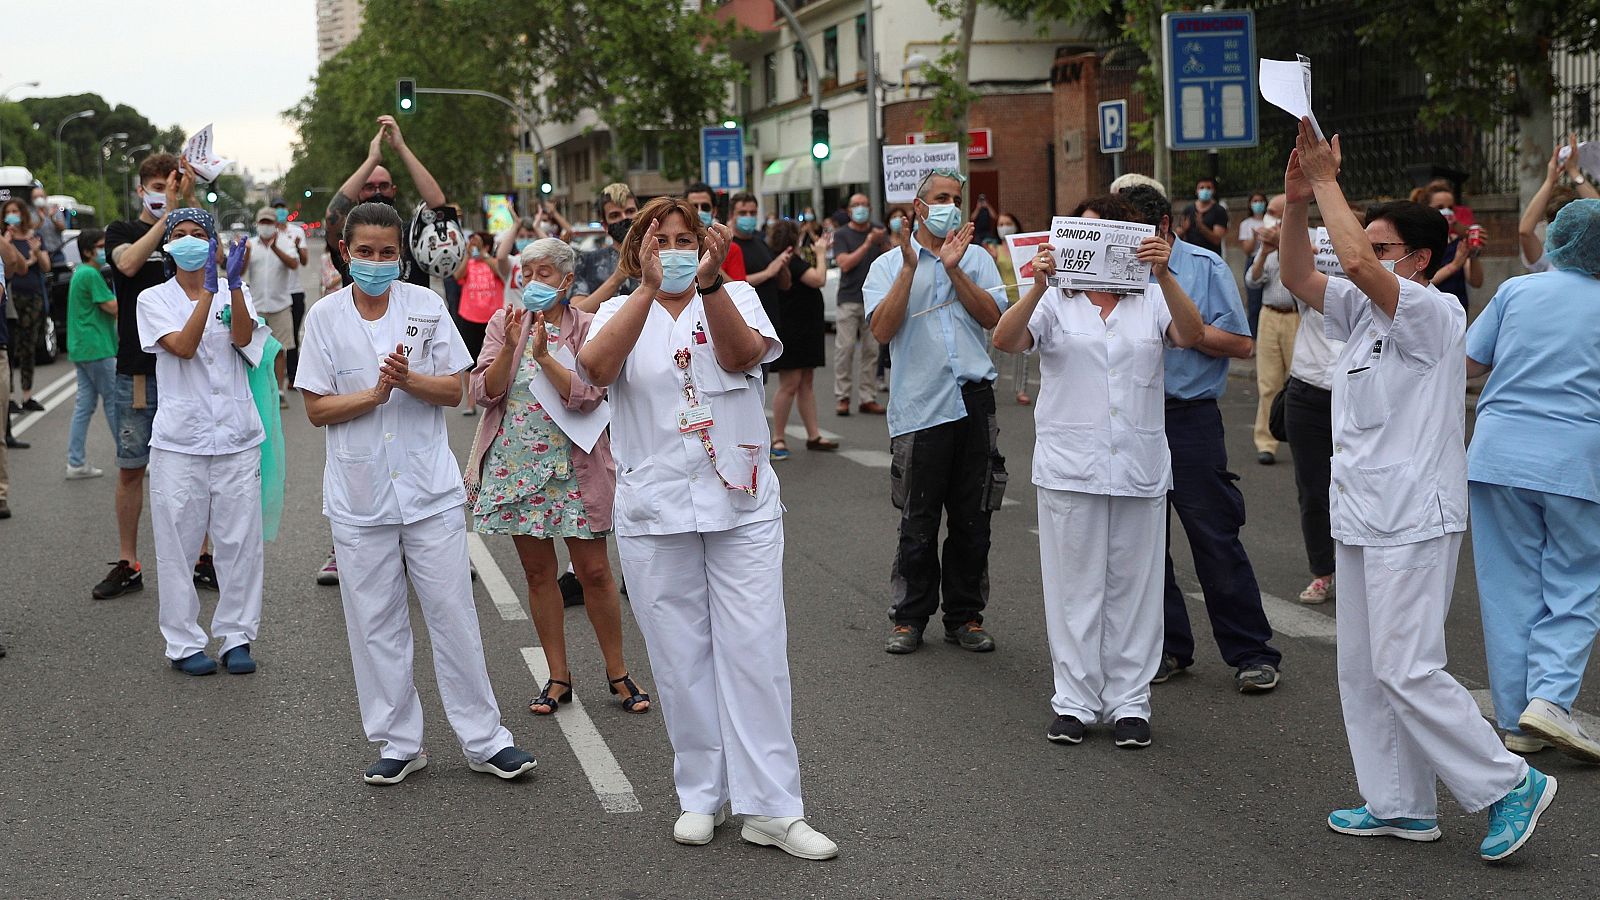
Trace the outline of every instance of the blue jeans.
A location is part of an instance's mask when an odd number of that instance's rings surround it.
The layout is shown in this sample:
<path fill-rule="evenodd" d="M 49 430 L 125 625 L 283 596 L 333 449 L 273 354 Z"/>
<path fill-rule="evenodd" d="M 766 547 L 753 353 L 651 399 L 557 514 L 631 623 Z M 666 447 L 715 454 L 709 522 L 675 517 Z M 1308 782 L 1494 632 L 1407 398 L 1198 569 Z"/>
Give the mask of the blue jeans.
<path fill-rule="evenodd" d="M 102 404 L 111 432 L 113 443 L 117 440 L 115 393 L 116 384 L 115 357 L 91 361 L 75 363 L 77 378 L 76 401 L 70 428 L 68 455 L 68 466 L 78 467 L 85 464 L 85 443 L 89 424 L 98 402 Z"/>

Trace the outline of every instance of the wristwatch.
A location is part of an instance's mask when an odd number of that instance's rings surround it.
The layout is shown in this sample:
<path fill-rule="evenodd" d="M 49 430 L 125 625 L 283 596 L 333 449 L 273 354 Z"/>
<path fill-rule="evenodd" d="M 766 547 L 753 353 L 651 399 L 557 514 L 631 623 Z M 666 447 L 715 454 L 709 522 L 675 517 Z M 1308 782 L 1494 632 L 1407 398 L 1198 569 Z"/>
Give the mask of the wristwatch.
<path fill-rule="evenodd" d="M 1574 185 L 1581 185 L 1586 183 L 1586 178 L 1580 173 L 1569 177 Z"/>
<path fill-rule="evenodd" d="M 719 273 L 716 281 L 709 288 L 697 286 L 698 293 L 702 296 L 707 296 L 714 293 L 724 286 L 725 280 L 723 276 Z"/>

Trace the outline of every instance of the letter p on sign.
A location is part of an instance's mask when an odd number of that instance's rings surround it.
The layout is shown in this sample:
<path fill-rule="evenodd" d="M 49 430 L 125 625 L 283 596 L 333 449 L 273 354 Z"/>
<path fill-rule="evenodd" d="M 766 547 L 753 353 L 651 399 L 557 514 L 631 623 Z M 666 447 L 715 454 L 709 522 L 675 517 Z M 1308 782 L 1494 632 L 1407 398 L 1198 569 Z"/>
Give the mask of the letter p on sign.
<path fill-rule="evenodd" d="M 1099 102 L 1099 149 L 1102 154 L 1124 153 L 1127 148 L 1127 101 L 1123 99 Z"/>

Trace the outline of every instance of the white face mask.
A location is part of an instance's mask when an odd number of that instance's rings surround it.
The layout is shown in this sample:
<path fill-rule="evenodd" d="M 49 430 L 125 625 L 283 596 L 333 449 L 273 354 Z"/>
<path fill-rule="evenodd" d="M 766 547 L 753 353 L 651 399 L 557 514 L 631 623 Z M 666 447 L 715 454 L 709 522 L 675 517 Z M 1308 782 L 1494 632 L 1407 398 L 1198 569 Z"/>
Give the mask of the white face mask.
<path fill-rule="evenodd" d="M 152 217 L 159 218 L 162 214 L 166 205 L 166 201 L 165 194 L 157 192 L 148 192 L 143 195 L 142 200 L 145 209 Z"/>
<path fill-rule="evenodd" d="M 1394 273 L 1397 262 L 1406 260 L 1417 251 L 1412 251 L 1398 260 L 1380 260 L 1380 264 L 1389 272 Z M 1416 274 L 1414 271 L 1411 276 L 1406 277 L 1413 278 Z"/>
<path fill-rule="evenodd" d="M 274 225 L 258 224 L 256 229 L 259 237 L 264 241 L 270 241 L 277 235 L 277 227 Z"/>
<path fill-rule="evenodd" d="M 999 225 L 996 230 L 997 234 L 1001 237 L 1008 237 L 1018 232 L 1016 226 L 1010 225 Z"/>
<path fill-rule="evenodd" d="M 1268 212 L 1263 215 L 1263 227 L 1276 227 L 1281 221 L 1278 217 L 1269 212 Z"/>

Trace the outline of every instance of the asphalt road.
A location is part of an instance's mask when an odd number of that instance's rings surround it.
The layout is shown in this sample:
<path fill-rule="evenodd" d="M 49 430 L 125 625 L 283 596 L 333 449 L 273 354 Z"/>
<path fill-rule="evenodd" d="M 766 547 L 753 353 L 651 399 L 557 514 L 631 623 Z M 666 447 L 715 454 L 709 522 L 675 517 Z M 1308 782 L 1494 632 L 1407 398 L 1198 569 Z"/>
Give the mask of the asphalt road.
<path fill-rule="evenodd" d="M 367 787 L 358 776 L 376 754 L 362 736 L 337 589 L 312 584 L 330 540 L 319 499 L 323 446 L 297 398 L 285 416 L 291 477 L 282 537 L 266 549 L 266 604 L 254 676 L 183 677 L 167 667 L 156 623 L 153 548 L 146 521 L 140 548 L 153 573 L 143 594 L 97 603 L 89 593 L 116 554 L 112 478 L 63 482 L 71 390 L 47 413 L 25 421 L 32 449 L 11 453 L 12 518 L 0 533 L 0 709 L 0 897 L 339 896 L 404 897 L 1114 897 L 1600 895 L 1596 794 L 1600 774 L 1547 750 L 1534 762 L 1561 779 L 1561 793 L 1531 845 L 1506 865 L 1488 867 L 1475 857 L 1485 817 L 1466 814 L 1443 793 L 1444 841 L 1429 845 L 1335 836 L 1323 824 L 1329 809 L 1358 803 L 1338 703 L 1330 605 L 1314 609 L 1270 602 L 1284 656 L 1284 683 L 1269 696 L 1239 696 L 1214 649 L 1198 603 L 1191 606 L 1202 651 L 1193 673 L 1155 689 L 1153 747 L 1118 751 L 1101 730 L 1077 748 L 1044 741 L 1051 692 L 1029 471 L 1032 412 L 1012 404 L 1003 379 L 999 414 L 1017 502 L 995 516 L 989 625 L 1000 650 L 975 656 L 936 641 L 908 658 L 885 655 L 887 576 L 897 517 L 889 502 L 882 418 L 822 416 L 852 455 L 796 454 L 779 467 L 787 506 L 787 595 L 796 728 L 810 820 L 843 847 L 839 860 L 815 864 L 742 843 L 731 824 L 706 848 L 678 847 L 669 837 L 677 809 L 661 715 L 626 716 L 603 689 L 603 665 L 581 609 L 567 611 L 580 706 L 538 720 L 525 712 L 539 656 L 530 622 L 503 617 L 520 572 L 509 540 L 489 538 L 477 600 L 489 665 L 508 727 L 541 761 L 534 779 L 509 784 L 468 771 L 442 716 L 419 615 L 417 678 L 423 697 L 433 764 L 396 788 Z M 1244 534 L 1265 593 L 1292 598 L 1307 580 L 1289 465 L 1258 467 L 1249 441 L 1253 385 L 1235 378 L 1222 406 L 1251 519 Z M 1475 689 L 1486 685 L 1470 559 L 1464 558 L 1448 632 L 1455 674 Z M 654 683 L 632 616 L 626 621 L 628 659 L 647 691 Z M 90 430 L 89 459 L 110 470 L 113 451 L 102 419 Z M 452 447 L 463 453 L 476 420 L 451 414 Z M 1578 705 L 1600 710 L 1593 674 Z M 39 371 L 44 386 L 71 371 L 60 363 Z"/>

